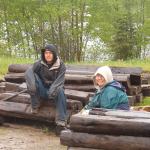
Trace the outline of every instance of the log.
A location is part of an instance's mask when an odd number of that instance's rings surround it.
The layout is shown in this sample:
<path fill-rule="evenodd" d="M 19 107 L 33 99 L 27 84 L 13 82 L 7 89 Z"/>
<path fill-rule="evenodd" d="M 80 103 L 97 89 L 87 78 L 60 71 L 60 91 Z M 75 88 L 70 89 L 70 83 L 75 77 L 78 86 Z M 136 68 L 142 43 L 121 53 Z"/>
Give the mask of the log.
<path fill-rule="evenodd" d="M 142 89 L 141 86 L 130 86 L 127 91 L 127 94 L 130 95 L 136 95 L 140 93 L 141 93 Z"/>
<path fill-rule="evenodd" d="M 65 89 L 65 92 L 67 99 L 71 99 L 80 101 L 84 104 L 86 104 L 88 101 L 91 94 L 91 92 L 87 92 L 75 90 Z M 20 91 L 20 89 L 25 90 L 26 88 L 26 84 L 24 83 L 22 84 L 20 85 L 16 84 L 12 83 L 14 84 L 8 84 L 11 85 L 13 87 L 13 91 Z M 21 85 L 22 85 L 24 84 L 24 88 L 21 88 Z M 4 88 L 3 91 L 0 93 L 4 92 Z M 6 92 L 6 87 L 5 90 Z M 11 89 L 10 87 L 9 89 Z"/>
<path fill-rule="evenodd" d="M 0 86 L 0 93 L 6 92 L 5 91 L 6 87 L 1 85 Z"/>
<path fill-rule="evenodd" d="M 13 102 L 22 103 L 26 104 L 30 104 L 31 102 L 30 95 L 28 94 L 21 94 L 17 95 L 19 96 L 13 97 L 10 99 L 6 101 Z M 67 108 L 75 111 L 80 111 L 83 107 L 82 103 L 80 101 L 69 99 L 67 99 Z M 0 102 L 2 99 L 6 99 L 8 97 L 13 96 L 16 94 L 14 93 L 10 93 L 7 92 L 0 94 Z M 54 101 L 40 100 L 43 102 L 42 105 L 42 106 L 46 106 L 55 107 L 55 105 Z"/>
<path fill-rule="evenodd" d="M 150 73 L 142 73 L 141 77 L 142 79 L 142 84 L 150 84 Z"/>
<path fill-rule="evenodd" d="M 6 74 L 4 77 L 7 82 L 20 83 L 25 82 L 25 80 L 24 73 L 8 73 L 10 74 Z"/>
<path fill-rule="evenodd" d="M 124 74 L 129 74 L 140 75 L 143 71 L 141 67 L 115 67 L 111 66 L 110 69 L 111 67 L 112 73 L 121 74 L 119 73 Z"/>
<path fill-rule="evenodd" d="M 85 104 L 88 102 L 90 95 L 90 93 L 88 92 L 79 91 L 75 90 L 65 89 L 65 93 L 67 97 L 67 98 L 81 101 L 84 105 Z"/>
<path fill-rule="evenodd" d="M 17 92 L 19 88 L 20 84 L 8 82 L 5 82 L 5 84 L 7 91 L 12 91 Z"/>
<path fill-rule="evenodd" d="M 90 84 L 88 83 L 93 84 L 93 80 L 91 75 L 85 75 L 75 74 L 77 75 L 67 74 L 66 72 L 65 77 L 65 83 L 79 83 L 79 84 L 83 83 Z M 9 73 L 4 76 L 4 77 L 7 82 L 21 83 L 26 81 L 25 80 L 24 73 Z M 114 79 L 120 82 L 127 82 L 128 87 L 129 86 L 131 85 L 130 82 L 130 75 L 128 74 L 113 74 Z"/>
<path fill-rule="evenodd" d="M 130 79 L 131 85 L 133 85 L 137 86 L 141 85 L 142 81 L 141 74 L 130 74 Z"/>
<path fill-rule="evenodd" d="M 91 92 L 95 92 L 96 90 L 93 84 L 80 84 L 82 85 L 76 84 L 65 84 L 65 89 L 77 90 L 80 91 Z"/>
<path fill-rule="evenodd" d="M 10 99 L 6 101 L 21 103 L 30 104 L 30 95 L 28 94 L 19 94 L 18 96 L 14 97 L 13 97 Z M 4 99 L 11 96 L 15 95 L 14 91 L 13 93 L 11 92 L 12 93 L 8 92 L 4 92 L 6 93 L 1 93 L 0 96 L 0 102 L 3 98 Z"/>
<path fill-rule="evenodd" d="M 31 64 L 11 64 L 10 66 L 9 64 L 8 71 L 8 72 L 19 73 L 24 73 L 28 68 L 32 66 Z"/>
<path fill-rule="evenodd" d="M 142 86 L 142 90 L 143 96 L 150 96 L 150 84 L 146 85 L 147 84 L 143 85 Z"/>
<path fill-rule="evenodd" d="M 143 79 L 142 77 L 142 83 L 140 84 L 150 84 L 148 79 Z"/>
<path fill-rule="evenodd" d="M 88 74 L 90 75 L 77 74 L 73 74 L 69 73 L 71 74 L 66 73 L 65 76 L 66 83 L 71 83 L 71 81 L 74 82 L 72 81 L 76 82 L 80 82 L 78 83 L 82 82 L 91 83 L 93 84 L 93 78 L 92 78 L 94 74 L 93 72 L 93 75 Z M 133 78 L 138 76 L 136 74 L 136 76 L 128 74 L 113 74 L 113 78 L 118 81 L 121 82 L 130 82 L 127 84 L 131 85 L 130 81 L 130 79 L 131 81 L 130 76 L 132 76 L 132 79 L 136 80 Z M 134 81 L 132 83 L 134 86 Z M 137 78 L 136 79 L 137 81 Z M 137 86 L 137 83 L 136 84 Z"/>
<path fill-rule="evenodd" d="M 4 122 L 4 120 L 2 116 L 0 116 L 0 124 L 1 126 Z"/>
<path fill-rule="evenodd" d="M 1 86 L 5 86 L 5 82 L 1 82 L 0 85 Z"/>
<path fill-rule="evenodd" d="M 141 67 L 120 67 L 110 66 L 110 67 L 112 71 L 112 73 L 119 74 L 141 74 L 143 71 Z M 69 70 L 76 70 L 80 71 L 81 70 L 87 72 L 85 71 L 90 72 L 96 73 L 94 72 L 101 66 L 91 65 L 66 65 L 68 71 Z"/>
<path fill-rule="evenodd" d="M 128 96 L 129 105 L 132 106 L 134 106 L 136 102 L 136 96 Z"/>
<path fill-rule="evenodd" d="M 140 111 L 145 111 L 150 112 L 150 106 L 136 106 L 132 108 L 133 110 Z"/>
<path fill-rule="evenodd" d="M 89 71 L 91 74 L 95 73 L 95 71 L 101 66 L 89 65 L 83 65 L 79 64 L 81 65 L 66 65 L 67 70 L 70 70 L 71 73 L 72 70 L 77 72 L 82 71 L 82 75 L 84 70 L 85 74 L 87 71 L 89 75 Z M 116 67 L 110 66 L 111 69 L 113 73 L 126 74 L 141 74 L 143 71 L 141 67 Z M 10 66 L 9 64 L 8 70 L 9 72 L 22 73 L 26 71 L 30 66 L 33 66 L 30 64 L 11 64 Z"/>
<path fill-rule="evenodd" d="M 101 150 L 103 149 L 99 149 L 87 148 L 75 147 L 74 147 L 70 147 L 66 150 Z"/>
<path fill-rule="evenodd" d="M 41 108 L 38 114 L 32 114 L 31 111 L 31 106 L 28 104 L 18 103 L 12 102 L 0 101 L 0 114 L 4 116 L 14 117 L 21 118 L 37 120 L 42 121 L 49 122 L 53 122 L 55 119 L 55 108 L 51 107 L 52 108 L 48 107 L 42 107 L 42 110 Z"/>
<path fill-rule="evenodd" d="M 72 89 L 77 90 L 81 90 L 93 92 L 95 91 L 95 89 L 93 85 L 93 81 L 92 81 L 91 77 L 86 77 L 82 75 L 75 75 L 77 76 L 72 76 L 71 78 L 71 76 L 67 79 L 65 81 L 65 85 L 70 83 L 73 84 L 78 85 L 76 84 L 81 84 L 80 86 L 72 86 L 71 90 Z M 115 79 L 120 82 L 125 86 L 127 90 L 127 94 L 131 95 L 135 95 L 135 94 L 139 93 L 139 88 L 133 87 L 131 87 L 129 79 L 129 77 L 130 76 L 126 75 L 125 76 L 121 74 L 122 75 L 117 75 L 116 74 Z M 25 82 L 24 75 L 23 73 L 17 73 L 19 74 L 13 73 L 9 74 L 8 74 L 5 76 L 5 80 L 9 82 L 17 83 L 21 83 Z M 84 88 L 82 84 L 85 84 L 84 86 Z M 87 86 L 90 84 L 92 86 Z M 70 88 L 69 86 L 67 89 Z M 67 78 L 66 76 L 65 78 Z"/>
<path fill-rule="evenodd" d="M 55 107 L 51 107 L 47 106 L 41 107 L 38 113 L 36 114 L 32 114 L 31 112 L 31 108 L 30 104 L 18 103 L 14 102 L 0 101 L 0 115 L 5 116 L 21 118 L 35 120 L 41 121 L 48 122 L 50 123 L 55 121 L 55 117 L 56 111 Z M 72 111 L 72 110 L 68 110 L 69 117 L 73 112 Z"/>
<path fill-rule="evenodd" d="M 121 135 L 140 136 L 146 136 L 150 137 L 150 119 L 145 119 L 137 118 L 131 119 L 119 118 L 112 116 L 104 116 L 92 115 L 88 115 L 74 114 L 76 115 L 72 115 L 70 121 L 70 129 L 77 132 L 92 133 L 98 134 L 117 135 Z"/>
<path fill-rule="evenodd" d="M 75 110 L 79 112 L 83 107 L 83 106 L 82 102 L 81 102 L 77 100 L 67 99 L 67 108 L 73 110 Z"/>
<path fill-rule="evenodd" d="M 7 92 L 5 91 L 10 92 L 18 92 L 23 90 L 27 88 L 26 83 L 24 82 L 21 84 L 9 82 L 4 82 L 0 83 L 0 88 L 2 86 L 6 88 L 3 88 L 4 91 Z"/>
<path fill-rule="evenodd" d="M 150 146 L 150 138 L 148 137 L 143 137 L 125 136 L 118 136 L 102 135 L 104 134 L 98 135 L 90 134 L 86 133 L 72 132 L 69 130 L 65 130 L 61 132 L 60 138 L 61 144 L 74 147 L 94 148 L 97 149 L 114 150 L 149 150 Z"/>
<path fill-rule="evenodd" d="M 143 100 L 143 93 L 140 93 L 136 95 L 136 103 L 141 103 Z"/>
<path fill-rule="evenodd" d="M 4 79 L 0 79 L 0 83 L 5 81 L 4 80 Z"/>
<path fill-rule="evenodd" d="M 0 100 L 4 101 L 8 101 L 13 98 L 14 98 L 20 94 L 27 92 L 27 89 L 25 89 L 21 91 L 13 94 L 14 95 L 11 95 Z"/>
<path fill-rule="evenodd" d="M 77 75 L 71 74 L 67 74 L 66 72 L 65 77 L 65 85 L 66 83 L 70 84 L 68 83 L 74 84 L 72 83 L 81 84 L 83 83 L 88 84 L 93 84 L 92 76 L 90 75 L 83 75 L 75 74 Z"/>
<path fill-rule="evenodd" d="M 120 118 L 134 119 L 134 118 L 149 119 L 150 119 L 150 113 L 148 112 L 131 111 L 121 110 L 113 110 L 109 109 L 97 108 L 92 108 L 94 109 L 90 110 L 89 114 L 93 115 L 108 116 L 114 116 Z"/>

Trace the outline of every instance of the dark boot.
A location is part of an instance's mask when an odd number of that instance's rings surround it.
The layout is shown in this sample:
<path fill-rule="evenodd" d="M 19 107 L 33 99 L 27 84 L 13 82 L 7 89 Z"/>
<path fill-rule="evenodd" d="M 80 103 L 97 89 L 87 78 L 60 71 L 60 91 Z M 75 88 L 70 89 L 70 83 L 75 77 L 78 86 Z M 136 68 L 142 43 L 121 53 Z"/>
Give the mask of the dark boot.
<path fill-rule="evenodd" d="M 65 121 L 60 120 L 56 121 L 56 126 L 55 131 L 56 135 L 58 135 L 59 136 L 62 130 L 63 130 L 67 129 L 67 125 L 66 121 Z"/>

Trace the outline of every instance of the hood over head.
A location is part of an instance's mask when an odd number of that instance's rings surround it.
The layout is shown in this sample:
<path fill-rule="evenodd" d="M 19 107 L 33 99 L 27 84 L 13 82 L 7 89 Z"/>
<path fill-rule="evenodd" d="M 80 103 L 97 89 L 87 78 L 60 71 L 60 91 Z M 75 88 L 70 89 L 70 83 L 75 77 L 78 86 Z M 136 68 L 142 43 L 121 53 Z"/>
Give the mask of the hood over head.
<path fill-rule="evenodd" d="M 98 89 L 99 89 L 99 88 L 95 82 L 95 76 L 98 74 L 102 75 L 104 78 L 106 82 L 106 84 L 112 82 L 113 81 L 113 77 L 112 72 L 110 68 L 111 67 L 105 66 L 101 67 L 99 67 L 95 73 L 93 77 L 95 87 Z"/>
<path fill-rule="evenodd" d="M 44 58 L 44 53 L 47 49 L 47 51 L 51 51 L 53 55 L 53 59 L 52 64 L 54 64 L 56 62 L 57 58 L 57 49 L 53 44 L 49 44 L 47 45 L 43 48 L 41 50 L 41 58 L 46 64 L 45 56 Z"/>

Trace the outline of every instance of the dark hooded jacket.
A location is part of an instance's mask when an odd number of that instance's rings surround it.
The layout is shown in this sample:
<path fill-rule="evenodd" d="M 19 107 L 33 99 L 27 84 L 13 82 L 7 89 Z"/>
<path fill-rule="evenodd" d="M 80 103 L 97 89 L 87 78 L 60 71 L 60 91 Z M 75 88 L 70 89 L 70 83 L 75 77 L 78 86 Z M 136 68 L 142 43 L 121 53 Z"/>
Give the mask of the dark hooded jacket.
<path fill-rule="evenodd" d="M 57 48 L 53 45 L 48 45 L 43 49 L 41 49 L 41 59 L 33 64 L 33 72 L 37 74 L 41 80 L 44 86 L 49 89 L 48 91 L 48 95 L 49 97 L 53 97 L 56 96 L 59 89 L 60 88 L 64 86 L 65 78 L 65 74 L 66 68 L 64 64 L 60 59 L 57 54 L 56 49 Z M 49 66 L 46 61 L 44 55 L 45 50 L 48 50 L 52 52 L 53 54 L 53 60 L 51 64 Z"/>

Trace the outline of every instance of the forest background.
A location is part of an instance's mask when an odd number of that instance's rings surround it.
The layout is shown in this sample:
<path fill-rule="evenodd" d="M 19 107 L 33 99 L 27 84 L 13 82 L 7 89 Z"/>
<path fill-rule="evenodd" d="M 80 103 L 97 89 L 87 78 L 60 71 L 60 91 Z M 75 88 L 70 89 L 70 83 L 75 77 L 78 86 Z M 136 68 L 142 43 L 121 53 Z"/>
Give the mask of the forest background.
<path fill-rule="evenodd" d="M 100 62 L 106 60 L 125 60 L 149 58 L 150 56 L 150 0 L 0 0 L 0 11 L 1 15 L 0 20 L 0 56 L 28 58 L 39 59 L 39 51 L 46 43 L 51 43 L 55 44 L 62 59 L 66 62 L 82 62 L 89 61 Z"/>

